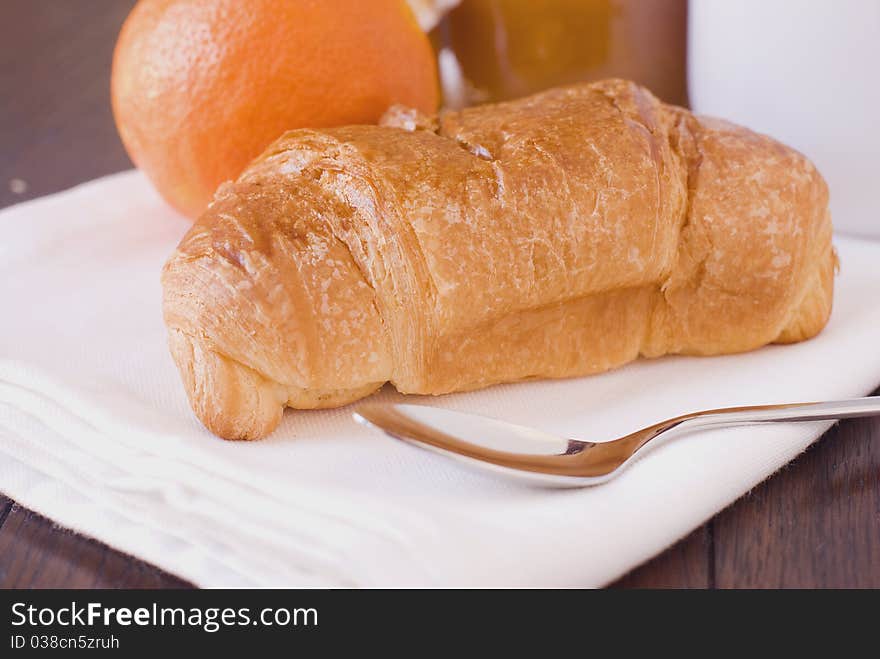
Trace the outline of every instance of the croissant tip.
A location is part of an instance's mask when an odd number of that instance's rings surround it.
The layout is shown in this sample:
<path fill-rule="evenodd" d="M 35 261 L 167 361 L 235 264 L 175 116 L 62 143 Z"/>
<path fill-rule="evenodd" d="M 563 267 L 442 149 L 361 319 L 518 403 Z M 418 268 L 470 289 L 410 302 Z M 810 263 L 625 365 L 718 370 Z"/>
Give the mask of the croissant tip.
<path fill-rule="evenodd" d="M 169 342 L 172 355 L 180 372 L 193 410 L 202 423 L 215 435 L 228 440 L 252 440 L 264 438 L 277 428 L 283 415 L 284 401 L 278 386 L 252 369 L 225 356 L 205 345 L 204 341 L 189 335 L 178 329 L 170 329 Z"/>

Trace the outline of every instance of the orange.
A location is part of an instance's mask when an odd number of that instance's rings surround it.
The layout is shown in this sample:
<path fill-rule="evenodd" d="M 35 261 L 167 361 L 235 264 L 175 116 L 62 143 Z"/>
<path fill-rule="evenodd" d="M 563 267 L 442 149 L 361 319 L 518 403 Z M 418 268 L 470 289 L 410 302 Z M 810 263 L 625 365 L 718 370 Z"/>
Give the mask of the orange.
<path fill-rule="evenodd" d="M 390 104 L 401 103 L 432 113 L 438 103 L 438 82 L 432 49 L 405 0 L 140 0 L 123 25 L 114 54 L 111 87 L 114 114 L 119 133 L 131 158 L 172 206 L 192 218 L 203 212 L 219 183 L 234 178 L 279 135 L 291 128 L 375 123 Z"/>

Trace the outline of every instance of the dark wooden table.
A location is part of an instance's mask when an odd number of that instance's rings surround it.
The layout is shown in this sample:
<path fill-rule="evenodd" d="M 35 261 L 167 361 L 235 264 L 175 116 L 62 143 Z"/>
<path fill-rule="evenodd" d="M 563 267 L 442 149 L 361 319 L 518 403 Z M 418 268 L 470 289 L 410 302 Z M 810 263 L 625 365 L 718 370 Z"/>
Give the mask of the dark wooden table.
<path fill-rule="evenodd" d="M 674 546 L 614 584 L 619 587 L 697 587 L 701 588 L 798 587 L 880 587 L 880 419 L 849 421 L 839 424 L 794 462 Z M 0 41 L 0 207 L 70 187 L 76 183 L 131 167 L 116 134 L 109 106 L 110 59 L 116 35 L 134 0 L 4 0 Z M 0 496 L 0 587 L 184 587 L 188 584 L 151 566 L 70 532 Z"/>

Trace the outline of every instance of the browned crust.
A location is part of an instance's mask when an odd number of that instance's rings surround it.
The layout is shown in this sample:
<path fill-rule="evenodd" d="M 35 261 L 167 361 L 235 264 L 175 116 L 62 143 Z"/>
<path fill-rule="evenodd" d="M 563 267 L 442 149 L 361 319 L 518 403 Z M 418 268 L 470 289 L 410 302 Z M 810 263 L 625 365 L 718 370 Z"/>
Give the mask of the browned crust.
<path fill-rule="evenodd" d="M 390 111 L 383 125 L 293 131 L 280 138 L 235 182 L 220 187 L 213 203 L 185 237 L 163 271 L 164 307 L 174 355 L 196 414 L 214 433 L 227 438 L 261 438 L 278 425 L 283 407 L 310 408 L 341 405 L 363 397 L 388 381 L 405 393 L 438 394 L 528 378 L 578 376 L 610 369 L 639 357 L 674 353 L 708 355 L 745 351 L 770 343 L 800 341 L 820 332 L 830 315 L 835 264 L 826 184 L 811 163 L 796 151 L 745 129 L 665 105 L 634 83 L 613 80 L 552 90 L 527 99 L 428 117 L 400 108 Z"/>

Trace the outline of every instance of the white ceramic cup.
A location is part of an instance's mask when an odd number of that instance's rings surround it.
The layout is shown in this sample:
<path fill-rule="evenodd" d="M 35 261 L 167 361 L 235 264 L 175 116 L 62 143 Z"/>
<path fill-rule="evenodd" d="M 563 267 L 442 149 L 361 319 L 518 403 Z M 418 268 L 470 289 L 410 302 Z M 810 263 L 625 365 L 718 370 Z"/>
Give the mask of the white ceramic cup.
<path fill-rule="evenodd" d="M 828 182 L 831 193 L 831 208 L 835 228 L 844 232 L 880 238 L 880 0 L 691 0 L 689 6 L 689 92 L 692 108 L 698 113 L 722 117 L 779 139 L 810 157 Z"/>

